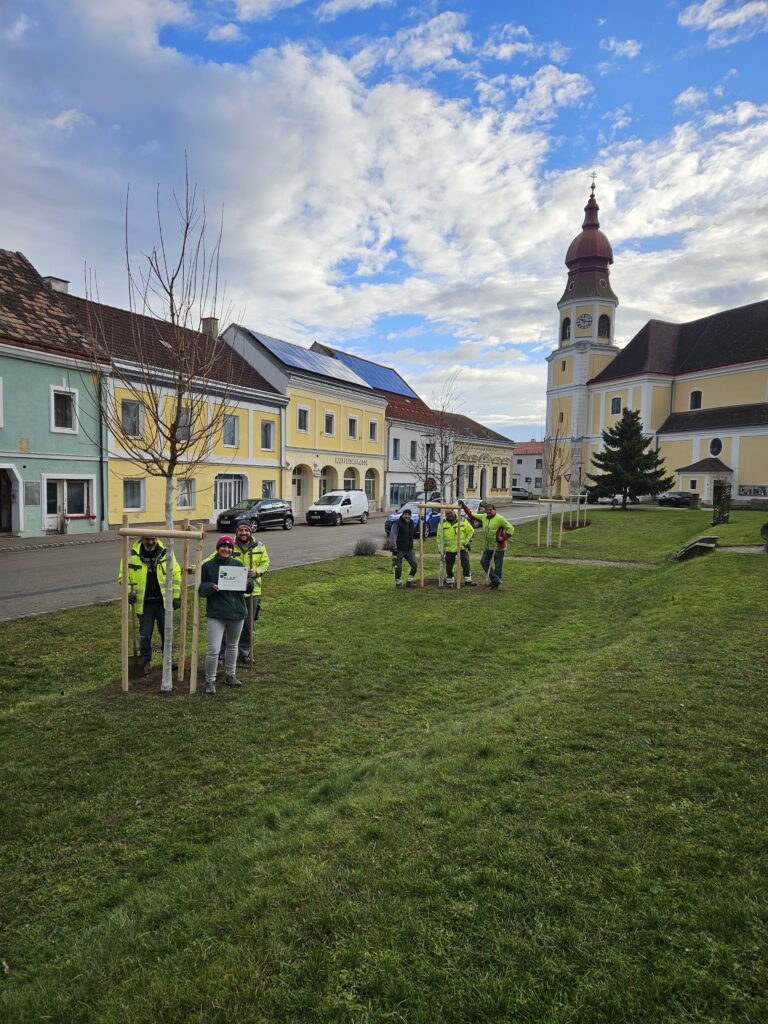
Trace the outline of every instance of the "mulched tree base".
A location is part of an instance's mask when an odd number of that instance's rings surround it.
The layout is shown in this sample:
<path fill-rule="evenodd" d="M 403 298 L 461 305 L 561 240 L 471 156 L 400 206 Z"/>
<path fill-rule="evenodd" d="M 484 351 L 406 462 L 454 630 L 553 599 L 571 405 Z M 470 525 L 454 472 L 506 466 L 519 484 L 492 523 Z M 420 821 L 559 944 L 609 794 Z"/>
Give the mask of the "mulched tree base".
<path fill-rule="evenodd" d="M 563 532 L 569 531 L 573 532 L 574 531 L 592 525 L 591 521 L 587 520 L 587 521 L 578 525 L 565 523 L 563 525 Z"/>

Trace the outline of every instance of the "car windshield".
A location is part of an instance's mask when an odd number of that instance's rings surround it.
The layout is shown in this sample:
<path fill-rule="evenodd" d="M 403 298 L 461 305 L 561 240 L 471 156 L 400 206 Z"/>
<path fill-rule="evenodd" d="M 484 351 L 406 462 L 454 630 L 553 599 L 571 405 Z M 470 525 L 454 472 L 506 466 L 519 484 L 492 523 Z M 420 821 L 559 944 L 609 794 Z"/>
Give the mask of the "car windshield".
<path fill-rule="evenodd" d="M 413 515 L 418 515 L 418 508 L 417 503 L 413 502 L 405 504 L 398 509 L 396 515 L 401 515 L 405 510 L 411 511 Z"/>
<path fill-rule="evenodd" d="M 325 495 L 319 499 L 315 504 L 319 506 L 326 506 L 338 504 L 342 501 L 342 496 L 338 495 Z"/>
<path fill-rule="evenodd" d="M 253 509 L 259 504 L 259 500 L 245 499 L 237 503 L 232 509 L 232 511 L 245 511 Z"/>

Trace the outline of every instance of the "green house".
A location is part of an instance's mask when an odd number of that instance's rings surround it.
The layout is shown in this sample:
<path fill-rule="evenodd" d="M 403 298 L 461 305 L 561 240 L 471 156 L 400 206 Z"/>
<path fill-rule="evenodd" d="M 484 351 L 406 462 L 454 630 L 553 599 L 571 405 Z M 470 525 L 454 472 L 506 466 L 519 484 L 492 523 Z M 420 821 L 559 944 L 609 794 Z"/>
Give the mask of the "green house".
<path fill-rule="evenodd" d="M 57 297 L 57 291 L 66 290 L 67 282 L 52 278 L 43 279 L 21 253 L 0 250 L 0 533 L 34 537 L 50 533 L 89 534 L 105 529 L 106 487 L 106 462 L 93 360 L 79 326 Z"/>

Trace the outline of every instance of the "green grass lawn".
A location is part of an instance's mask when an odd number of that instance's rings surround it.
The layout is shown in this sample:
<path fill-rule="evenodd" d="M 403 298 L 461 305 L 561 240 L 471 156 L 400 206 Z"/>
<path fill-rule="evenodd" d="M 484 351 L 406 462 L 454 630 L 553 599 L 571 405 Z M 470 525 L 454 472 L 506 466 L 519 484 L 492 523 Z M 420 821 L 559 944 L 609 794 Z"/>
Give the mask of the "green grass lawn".
<path fill-rule="evenodd" d="M 103 606 L 0 626 L 2 743 L 4 754 L 0 957 L 10 968 L 0 987 L 0 1020 L 12 1022 L 385 1022 L 755 1022 L 768 1018 L 765 936 L 768 798 L 766 760 L 765 603 L 768 557 L 715 553 L 688 563 L 662 564 L 652 571 L 510 560 L 500 591 L 396 591 L 383 558 L 350 559 L 272 574 L 258 631 L 259 669 L 244 673 L 244 690 L 207 698 L 119 692 L 119 610 Z"/>
<path fill-rule="evenodd" d="M 768 518 L 766 512 L 746 511 L 732 511 L 729 524 L 712 527 L 712 510 L 660 509 L 653 507 L 634 506 L 624 510 L 598 506 L 587 506 L 588 527 L 573 531 L 563 530 L 562 547 L 545 548 L 546 524 L 542 519 L 541 532 L 541 547 L 537 547 L 537 521 L 517 525 L 509 550 L 510 555 L 628 561 L 651 563 L 661 562 L 688 542 L 705 535 L 717 535 L 723 545 L 761 545 L 760 528 Z M 553 517 L 553 531 L 555 546 L 559 538 L 559 513 Z M 437 553 L 436 537 L 425 543 L 425 552 Z M 478 532 L 472 551 L 478 555 L 483 542 Z M 565 524 L 570 521 L 566 511 Z"/>

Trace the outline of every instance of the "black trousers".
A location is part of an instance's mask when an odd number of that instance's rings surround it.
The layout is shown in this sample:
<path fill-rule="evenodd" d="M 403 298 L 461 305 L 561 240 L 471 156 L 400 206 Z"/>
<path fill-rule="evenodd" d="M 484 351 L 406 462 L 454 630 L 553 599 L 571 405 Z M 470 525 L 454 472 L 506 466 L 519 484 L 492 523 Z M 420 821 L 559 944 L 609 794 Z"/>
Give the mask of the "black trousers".
<path fill-rule="evenodd" d="M 461 551 L 461 555 L 460 559 L 463 578 L 467 579 L 471 578 L 471 571 L 468 551 L 464 547 Z M 449 579 L 454 577 L 454 569 L 457 552 L 445 552 L 446 575 Z"/>

